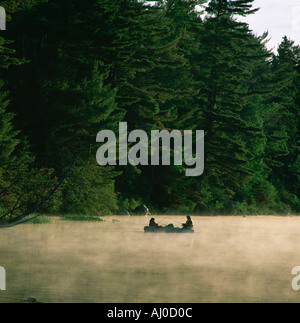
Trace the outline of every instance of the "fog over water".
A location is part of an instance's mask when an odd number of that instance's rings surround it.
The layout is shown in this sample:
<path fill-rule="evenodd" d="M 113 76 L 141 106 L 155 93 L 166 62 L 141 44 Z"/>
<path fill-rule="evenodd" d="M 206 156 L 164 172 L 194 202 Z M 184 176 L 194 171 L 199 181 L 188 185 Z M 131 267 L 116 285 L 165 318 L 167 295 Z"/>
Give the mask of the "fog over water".
<path fill-rule="evenodd" d="M 54 220 L 49 224 L 28 224 L 0 231 L 0 265 L 6 269 L 6 291 L 0 291 L 0 302 L 21 301 L 32 295 L 42 302 L 79 302 L 134 303 L 147 302 L 154 303 L 191 302 L 195 303 L 206 302 L 300 302 L 300 293 L 291 288 L 292 268 L 300 265 L 299 239 L 300 217 L 192 217 L 195 227 L 195 234 L 144 233 L 143 227 L 148 225 L 149 218 L 141 217 L 104 217 L 105 222 L 95 223 Z M 165 225 L 171 223 L 179 227 L 179 222 L 185 222 L 185 216 L 156 216 L 156 221 Z"/>

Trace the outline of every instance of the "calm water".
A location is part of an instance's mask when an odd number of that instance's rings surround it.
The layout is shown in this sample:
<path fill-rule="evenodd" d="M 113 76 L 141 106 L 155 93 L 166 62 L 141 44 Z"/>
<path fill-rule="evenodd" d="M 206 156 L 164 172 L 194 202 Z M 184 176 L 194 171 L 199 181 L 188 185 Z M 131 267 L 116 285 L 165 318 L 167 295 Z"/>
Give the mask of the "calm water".
<path fill-rule="evenodd" d="M 143 232 L 143 227 L 148 224 L 149 218 L 139 217 L 106 217 L 103 223 L 70 222 L 54 220 L 49 224 L 33 225 L 29 224 L 10 229 L 1 229 L 0 234 L 0 265 L 6 269 L 6 291 L 0 291 L 0 302 L 18 302 L 34 295 L 40 302 L 117 302 L 136 303 L 145 302 L 180 303 L 191 302 L 195 303 L 206 302 L 300 302 L 300 293 L 291 288 L 292 268 L 300 265 L 300 217 L 193 217 L 195 228 L 195 234 L 155 234 Z M 171 216 L 166 219 L 162 216 L 156 218 L 157 222 L 163 220 L 162 224 L 184 222 L 185 216 Z"/>

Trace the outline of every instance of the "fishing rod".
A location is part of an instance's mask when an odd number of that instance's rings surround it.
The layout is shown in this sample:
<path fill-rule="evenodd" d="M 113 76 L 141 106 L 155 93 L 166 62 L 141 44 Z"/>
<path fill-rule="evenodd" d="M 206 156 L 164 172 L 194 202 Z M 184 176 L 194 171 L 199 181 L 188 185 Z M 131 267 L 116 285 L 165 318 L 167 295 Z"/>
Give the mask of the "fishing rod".
<path fill-rule="evenodd" d="M 177 223 L 181 224 L 183 223 L 173 219 L 173 221 L 177 222 Z"/>
<path fill-rule="evenodd" d="M 162 220 L 158 222 L 158 224 L 162 222 L 166 219 L 169 218 L 168 216 L 166 217 Z M 169 219 L 176 222 L 180 224 L 181 224 L 183 223 L 176 220 L 172 219 Z"/>
<path fill-rule="evenodd" d="M 158 224 L 159 224 L 164 221 L 164 220 L 168 218 L 169 217 L 165 217 L 164 219 L 158 222 Z"/>

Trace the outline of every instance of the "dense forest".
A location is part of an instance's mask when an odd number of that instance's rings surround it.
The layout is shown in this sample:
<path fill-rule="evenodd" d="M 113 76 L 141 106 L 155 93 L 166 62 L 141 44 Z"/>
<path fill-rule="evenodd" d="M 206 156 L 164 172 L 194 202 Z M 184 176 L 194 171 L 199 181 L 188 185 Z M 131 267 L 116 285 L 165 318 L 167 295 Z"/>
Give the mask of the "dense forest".
<path fill-rule="evenodd" d="M 40 203 L 56 186 L 76 158 L 76 163 L 55 194 L 43 206 L 43 212 L 59 214 L 67 213 L 96 215 L 111 214 L 121 209 L 132 209 L 142 203 L 146 204 L 152 212 L 163 212 L 201 214 L 286 214 L 300 212 L 300 157 L 299 117 L 300 105 L 300 47 L 285 36 L 274 52 L 267 48 L 268 34 L 255 35 L 242 19 L 257 12 L 252 0 L 170 0 L 162 1 L 112 0 L 8 0 L 0 2 L 7 12 L 7 29 L 0 32 L 0 221 L 16 216 Z M 140 129 L 148 133 L 152 130 L 205 130 L 205 172 L 199 177 L 186 177 L 184 166 L 98 166 L 96 159 L 97 148 L 96 137 L 99 130 L 110 129 L 117 133 L 120 121 L 127 121 L 129 131 Z"/>

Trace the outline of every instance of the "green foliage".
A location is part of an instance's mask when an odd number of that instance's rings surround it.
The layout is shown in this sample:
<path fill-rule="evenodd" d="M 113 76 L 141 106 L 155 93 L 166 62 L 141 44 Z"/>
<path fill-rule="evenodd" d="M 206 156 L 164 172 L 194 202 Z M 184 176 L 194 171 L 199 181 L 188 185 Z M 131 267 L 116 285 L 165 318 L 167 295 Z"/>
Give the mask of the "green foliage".
<path fill-rule="evenodd" d="M 26 7 L 30 7 L 35 4 L 48 1 L 49 0 L 1 0 L 0 2 L 0 6 L 4 7 L 8 14 L 13 14 L 21 10 L 26 6 Z M 10 18 L 10 15 L 8 15 L 8 18 Z"/>
<path fill-rule="evenodd" d="M 149 2 L 132 0 L 86 0 L 11 0 L 0 2 L 8 12 L 9 28 L 0 40 L 0 125 L 0 203 L 4 214 L 17 204 L 17 209 L 7 217 L 13 217 L 40 203 L 56 185 L 70 163 L 80 154 L 78 162 L 57 193 L 45 206 L 44 211 L 51 213 L 97 215 L 110 214 L 119 208 L 133 209 L 143 202 L 156 211 L 211 214 L 260 214 L 300 212 L 299 110 L 300 106 L 300 48 L 285 36 L 276 55 L 266 49 L 267 32 L 259 37 L 253 35 L 247 24 L 235 19 L 257 13 L 253 0 L 232 1 L 214 0 L 174 0 Z M 101 167 L 96 164 L 96 135 L 100 130 L 109 129 L 117 132 L 119 121 L 128 122 L 129 131 L 142 128 L 148 134 L 155 129 L 205 130 L 205 172 L 200 178 L 187 178 L 183 166 L 155 166 Z M 205 18 L 193 9 L 198 5 L 203 6 Z"/>
<path fill-rule="evenodd" d="M 78 215 L 64 215 L 62 218 L 63 220 L 74 221 L 92 222 L 103 222 L 103 219 L 102 219 L 98 217 Z"/>
<path fill-rule="evenodd" d="M 46 224 L 51 223 L 51 218 L 48 216 L 42 215 L 25 222 L 27 224 Z"/>
<path fill-rule="evenodd" d="M 120 209 L 131 210 L 135 210 L 138 206 L 142 204 L 142 199 L 136 200 L 133 198 L 126 198 L 120 202 Z"/>
<path fill-rule="evenodd" d="M 4 168 L 9 166 L 13 161 L 12 154 L 19 142 L 19 140 L 15 138 L 17 136 L 18 132 L 14 130 L 12 124 L 12 120 L 14 116 L 12 113 L 7 112 L 7 107 L 9 103 L 7 96 L 7 92 L 3 92 L 3 85 L 4 85 L 3 81 L 0 81 L 0 165 Z"/>
<path fill-rule="evenodd" d="M 71 175 L 67 179 L 63 185 L 62 190 L 62 204 L 60 209 L 62 213 L 66 213 L 94 215 L 101 215 L 110 214 L 117 209 L 117 196 L 115 192 L 115 187 L 113 178 L 114 174 L 109 168 L 100 168 L 94 160 L 89 162 L 83 161 L 81 160 L 77 166 L 73 170 Z"/>
<path fill-rule="evenodd" d="M 19 65 L 25 62 L 24 61 L 17 58 L 14 56 L 15 52 L 15 50 L 11 48 L 13 42 L 6 39 L 2 37 L 0 37 L 0 69 L 5 68 L 7 68 L 12 65 Z"/>
<path fill-rule="evenodd" d="M 57 179 L 54 175 L 54 170 L 45 168 L 39 169 L 33 167 L 33 158 L 26 154 L 19 152 L 14 164 L 4 170 L 2 178 L 6 180 L 1 182 L 0 203 L 1 209 L 0 218 L 0 222 L 14 219 L 14 218 L 40 204 L 50 193 L 57 184 Z M 61 202 L 59 200 L 58 202 L 59 192 L 55 197 L 47 203 L 43 209 L 43 211 L 51 212 L 55 212 L 59 209 L 57 205 Z"/>

